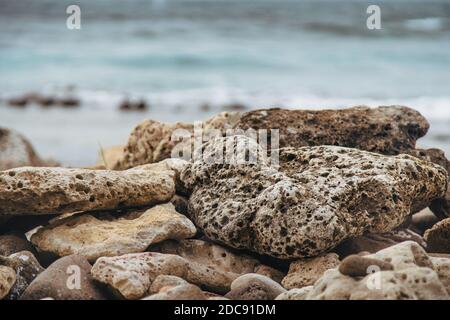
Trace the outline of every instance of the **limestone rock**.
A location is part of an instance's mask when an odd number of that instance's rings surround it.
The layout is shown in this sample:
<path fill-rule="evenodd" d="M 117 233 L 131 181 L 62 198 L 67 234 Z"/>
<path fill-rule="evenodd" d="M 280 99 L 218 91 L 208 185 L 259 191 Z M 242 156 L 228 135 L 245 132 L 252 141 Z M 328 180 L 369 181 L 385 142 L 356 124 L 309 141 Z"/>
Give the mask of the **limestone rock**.
<path fill-rule="evenodd" d="M 304 300 L 309 292 L 313 290 L 313 286 L 305 286 L 307 287 L 298 288 L 294 288 L 287 291 L 281 294 L 274 299 L 276 300 Z"/>
<path fill-rule="evenodd" d="M 51 214 L 59 214 L 68 212 L 94 210 L 102 210 L 149 205 L 169 201 L 175 193 L 175 189 L 173 172 L 169 171 L 156 172 L 152 171 L 135 169 L 123 171 L 53 168 L 38 168 L 25 167 L 16 169 L 0 172 L 0 215 Z"/>
<path fill-rule="evenodd" d="M 430 229 L 426 231 L 424 237 L 427 243 L 427 251 L 437 253 L 450 253 L 450 218 L 441 221 L 436 224 Z"/>
<path fill-rule="evenodd" d="M 80 256 L 73 255 L 60 258 L 52 264 L 44 271 L 30 284 L 21 297 L 21 300 L 37 300 L 45 298 L 52 298 L 56 300 L 102 300 L 108 298 L 97 286 L 90 275 L 91 266 L 86 259 Z"/>
<path fill-rule="evenodd" d="M 15 131 L 10 129 L 0 128 L 0 171 L 23 166 L 41 166 L 47 163 L 39 157 L 29 141 L 22 135 Z"/>
<path fill-rule="evenodd" d="M 286 291 L 283 287 L 276 282 L 269 278 L 258 274 L 250 273 L 241 276 L 233 281 L 231 285 L 231 290 L 224 297 L 234 300 L 274 300 L 278 296 Z"/>
<path fill-rule="evenodd" d="M 364 251 L 366 252 L 373 253 L 405 241 L 414 241 L 423 247 L 426 247 L 426 243 L 420 235 L 408 229 L 396 229 L 389 232 L 378 234 L 374 234 L 368 233 L 361 236 L 349 239 L 338 245 L 333 251 L 337 253 L 342 258 L 353 254 L 357 254 Z"/>
<path fill-rule="evenodd" d="M 279 129 L 280 139 L 280 147 L 297 147 L 327 145 L 333 145 L 360 149 L 368 151 L 391 155 L 395 155 L 414 148 L 417 139 L 425 135 L 429 128 L 427 120 L 418 112 L 407 107 L 399 106 L 385 106 L 374 108 L 362 106 L 336 110 L 321 110 L 317 111 L 305 110 L 270 109 L 250 111 L 242 115 L 235 127 L 246 130 L 250 128 L 257 129 Z"/>
<path fill-rule="evenodd" d="M 255 268 L 254 273 L 262 275 L 267 277 L 273 280 L 278 283 L 281 283 L 284 277 L 285 277 L 285 273 L 279 270 L 266 265 L 260 265 L 256 267 Z"/>
<path fill-rule="evenodd" d="M 283 280 L 282 283 L 283 287 L 287 289 L 300 288 L 312 285 L 321 277 L 326 270 L 334 268 L 338 266 L 340 262 L 338 256 L 334 253 L 330 253 L 313 258 L 309 259 L 298 260 L 291 263 L 288 274 Z"/>
<path fill-rule="evenodd" d="M 11 268 L 6 266 L 1 266 L 0 264 L 0 300 L 1 300 L 6 296 L 7 296 L 14 284 L 16 280 L 15 270 Z"/>
<path fill-rule="evenodd" d="M 385 156 L 354 149 L 332 146 L 293 148 L 281 148 L 279 156 L 279 170 L 269 166 L 262 150 L 253 139 L 242 136 L 231 136 L 210 141 L 203 145 L 203 157 L 193 163 L 182 172 L 181 178 L 187 188 L 193 190 L 189 202 L 189 216 L 208 238 L 235 248 L 246 249 L 280 258 L 299 258 L 315 256 L 331 249 L 344 240 L 367 232 L 376 233 L 388 232 L 399 226 L 407 216 L 427 206 L 434 199 L 442 196 L 447 187 L 447 173 L 442 167 L 407 155 Z M 247 155 L 246 159 L 258 159 L 252 163 L 216 163 L 217 155 L 223 153 L 224 145 L 227 153 Z"/>
<path fill-rule="evenodd" d="M 158 275 L 152 283 L 149 292 L 153 294 L 158 293 L 164 289 L 170 287 L 170 288 L 182 285 L 190 284 L 187 281 L 179 277 L 170 275 Z"/>
<path fill-rule="evenodd" d="M 199 287 L 191 284 L 184 284 L 172 287 L 171 287 L 156 294 L 150 295 L 142 300 L 207 300 L 207 297 Z"/>
<path fill-rule="evenodd" d="M 436 257 L 430 256 L 430 259 L 433 265 L 433 268 L 436 272 L 437 273 L 440 280 L 445 287 L 450 297 L 450 255 L 445 256 L 447 257 L 442 256 L 440 257 Z"/>
<path fill-rule="evenodd" d="M 128 253 L 143 252 L 152 244 L 169 239 L 182 239 L 191 237 L 196 234 L 196 228 L 188 218 L 176 212 L 173 204 L 164 204 L 155 206 L 146 210 L 135 210 L 117 218 L 101 219 L 91 214 L 86 214 L 72 217 L 40 229 L 31 237 L 31 241 L 42 251 L 51 252 L 59 256 L 64 256 L 74 254 L 80 255 L 91 261 L 103 256 L 116 256 Z"/>
<path fill-rule="evenodd" d="M 31 283 L 40 273 L 44 271 L 42 267 L 31 252 L 26 251 L 22 251 L 13 254 L 8 257 L 0 256 L 0 265 L 6 266 L 11 268 L 15 270 L 16 276 L 16 280 L 8 295 L 7 294 L 6 299 L 11 300 L 17 300 Z"/>
<path fill-rule="evenodd" d="M 315 284 L 313 288 L 306 296 L 305 300 L 314 299 L 359 299 L 370 300 L 374 299 L 415 300 L 426 300 L 445 299 L 449 298 L 444 282 L 448 276 L 446 272 L 438 271 L 431 258 L 426 253 L 423 248 L 413 241 L 406 241 L 362 258 L 367 259 L 376 259 L 392 264 L 393 270 L 380 270 L 375 264 L 373 270 L 369 270 L 369 274 L 364 277 L 359 273 L 355 278 L 342 274 L 337 268 L 328 270 Z M 443 266 L 442 262 L 435 264 Z"/>
<path fill-rule="evenodd" d="M 25 239 L 21 237 L 14 235 L 0 235 L 0 256 L 8 256 L 14 253 L 22 251 L 27 251 L 34 252 L 34 249 L 32 245 Z"/>

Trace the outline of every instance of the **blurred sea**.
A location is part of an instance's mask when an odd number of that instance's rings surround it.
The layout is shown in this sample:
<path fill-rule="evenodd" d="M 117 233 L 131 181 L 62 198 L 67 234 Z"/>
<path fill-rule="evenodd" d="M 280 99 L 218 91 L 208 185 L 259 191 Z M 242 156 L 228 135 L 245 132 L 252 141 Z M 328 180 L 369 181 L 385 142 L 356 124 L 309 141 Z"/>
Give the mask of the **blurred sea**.
<path fill-rule="evenodd" d="M 372 106 L 394 104 L 408 105 L 418 110 L 429 119 L 432 126 L 428 136 L 419 141 L 419 146 L 443 148 L 450 156 L 450 1 L 417 1 L 395 0 L 384 1 L 258 0 L 157 0 L 150 1 L 90 0 L 0 0 L 0 126 L 16 129 L 26 135 L 43 157 L 52 157 L 68 165 L 90 165 L 95 162 L 99 148 L 126 142 L 129 132 L 139 122 L 147 118 L 169 121 L 189 121 L 200 120 L 220 111 L 225 104 L 239 103 L 251 108 L 278 106 L 309 109 L 342 107 L 363 104 Z M 6 106 L 5 99 L 31 91 L 60 95 L 69 85 L 74 88 L 73 94 L 81 99 L 82 107 L 71 109 L 28 107 L 22 110 Z M 125 97 L 145 98 L 149 105 L 147 113 L 118 112 L 118 106 Z M 66 25 L 66 6 L 77 3 L 81 8 L 81 30 L 67 30 Z M 367 8 L 370 3 L 381 7 L 382 31 L 366 29 Z"/>

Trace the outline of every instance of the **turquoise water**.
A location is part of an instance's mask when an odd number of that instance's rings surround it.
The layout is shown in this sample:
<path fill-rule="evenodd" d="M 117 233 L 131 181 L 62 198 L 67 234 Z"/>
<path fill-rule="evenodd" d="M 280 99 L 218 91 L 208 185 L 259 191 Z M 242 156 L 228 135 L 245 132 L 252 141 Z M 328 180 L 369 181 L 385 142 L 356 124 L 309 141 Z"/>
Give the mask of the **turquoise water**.
<path fill-rule="evenodd" d="M 251 108 L 282 106 L 293 108 L 315 108 L 389 104 L 403 104 L 416 108 L 429 118 L 432 126 L 429 136 L 419 143 L 424 146 L 435 146 L 450 151 L 450 1 L 286 1 L 282 0 L 134 1 L 75 1 L 80 5 L 82 30 L 71 31 L 66 28 L 66 7 L 71 1 L 0 0 L 0 99 L 31 91 L 61 94 L 67 86 L 74 86 L 74 94 L 82 100 L 82 106 L 75 110 L 43 110 L 36 106 L 21 110 L 12 110 L 4 105 L 0 106 L 0 125 L 18 129 L 27 135 L 42 155 L 51 156 L 69 165 L 87 165 L 95 161 L 99 144 L 106 146 L 125 142 L 130 129 L 143 118 L 154 118 L 166 121 L 191 121 L 201 119 L 221 110 L 224 104 L 241 103 Z M 124 97 L 145 98 L 151 107 L 147 113 L 127 114 L 117 112 L 117 106 Z M 381 9 L 382 30 L 369 31 L 366 27 L 366 9 L 369 4 L 378 4 Z"/>

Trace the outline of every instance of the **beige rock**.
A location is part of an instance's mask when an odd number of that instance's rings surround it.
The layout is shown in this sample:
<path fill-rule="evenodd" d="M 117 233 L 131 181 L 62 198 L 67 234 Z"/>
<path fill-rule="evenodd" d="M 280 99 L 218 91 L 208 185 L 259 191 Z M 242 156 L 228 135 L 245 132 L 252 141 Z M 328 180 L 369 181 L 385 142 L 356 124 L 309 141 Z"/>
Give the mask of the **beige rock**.
<path fill-rule="evenodd" d="M 16 274 L 15 270 L 9 267 L 5 266 L 0 266 L 0 300 L 7 296 L 9 292 L 13 286 L 16 280 Z"/>
<path fill-rule="evenodd" d="M 0 172 L 0 215 L 51 214 L 58 214 L 77 211 L 102 210 L 149 205 L 169 201 L 175 193 L 174 172 L 170 171 L 157 172 L 149 170 L 135 169 L 123 171 L 53 168 L 40 168 L 25 167 L 16 169 Z"/>
<path fill-rule="evenodd" d="M 434 269 L 437 273 L 441 282 L 446 288 L 447 292 L 450 297 L 450 256 L 448 257 L 434 257 L 430 256 L 430 258 L 433 264 Z"/>
<path fill-rule="evenodd" d="M 274 299 L 276 300 L 305 300 L 306 297 L 309 292 L 311 292 L 314 287 L 312 286 L 305 286 L 307 287 L 298 288 L 294 288 L 281 294 Z"/>
<path fill-rule="evenodd" d="M 152 283 L 149 292 L 153 294 L 158 293 L 165 288 L 169 287 L 169 288 L 178 286 L 183 285 L 189 284 L 187 281 L 179 277 L 170 275 L 158 275 Z"/>
<path fill-rule="evenodd" d="M 190 284 L 183 284 L 177 286 L 171 287 L 164 291 L 149 296 L 141 300 L 206 300 L 207 298 L 201 289 L 197 286 Z"/>
<path fill-rule="evenodd" d="M 115 256 L 130 253 L 144 252 L 152 244 L 169 239 L 182 239 L 194 236 L 196 232 L 196 228 L 188 218 L 176 212 L 173 204 L 165 204 L 155 206 L 146 210 L 132 211 L 118 218 L 108 220 L 100 219 L 91 214 L 88 214 L 72 217 L 40 229 L 31 237 L 31 242 L 42 251 L 51 252 L 59 256 L 64 256 L 74 254 L 80 255 L 91 261 L 103 256 Z"/>
<path fill-rule="evenodd" d="M 106 148 L 101 148 L 100 152 L 99 153 L 99 157 L 96 164 L 98 166 L 102 166 L 106 169 L 113 169 L 115 168 L 117 164 L 123 156 L 124 150 L 124 145 L 118 145 Z"/>
<path fill-rule="evenodd" d="M 231 290 L 224 297 L 234 300 L 273 300 L 278 296 L 286 291 L 281 285 L 269 278 L 262 275 L 253 273 L 249 273 L 241 276 L 234 280 L 231 285 Z"/>
<path fill-rule="evenodd" d="M 294 261 L 296 262 L 291 263 L 288 274 L 282 281 L 282 285 L 287 289 L 300 288 L 312 285 L 322 276 L 325 271 L 329 269 L 335 268 L 340 264 L 339 257 L 334 253 L 329 253 L 324 255 L 309 259 L 305 259 Z"/>

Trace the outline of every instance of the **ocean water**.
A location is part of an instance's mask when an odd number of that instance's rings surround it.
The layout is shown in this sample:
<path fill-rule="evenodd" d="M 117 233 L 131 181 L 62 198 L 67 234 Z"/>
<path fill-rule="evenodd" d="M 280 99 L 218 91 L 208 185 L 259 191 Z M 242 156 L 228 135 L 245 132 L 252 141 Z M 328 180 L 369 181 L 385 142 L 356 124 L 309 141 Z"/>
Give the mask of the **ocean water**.
<path fill-rule="evenodd" d="M 363 104 L 371 106 L 397 104 L 414 107 L 430 120 L 431 129 L 427 136 L 419 141 L 419 146 L 443 148 L 450 156 L 450 1 L 419 1 L 391 0 L 387 1 L 257 0 L 158 0 L 151 1 L 89 0 L 74 1 L 81 7 L 81 30 L 69 30 L 66 26 L 66 7 L 74 2 L 63 0 L 0 0 L 0 126 L 13 128 L 25 134 L 43 157 L 51 157 L 67 165 L 90 165 L 95 163 L 99 148 L 125 143 L 132 128 L 143 119 L 150 118 L 166 121 L 189 121 L 200 120 L 223 110 L 224 105 L 236 103 L 245 105 L 249 109 L 277 106 L 308 109 L 348 107 Z M 14 109 L 6 105 L 6 99 L 29 92 L 62 95 L 71 87 L 70 94 L 81 99 L 81 107 L 72 109 L 42 108 L 33 105 L 23 109 Z M 117 107 L 124 98 L 145 99 L 150 107 L 147 112 L 120 112 Z M 381 9 L 381 30 L 368 30 L 366 26 L 368 4 L 377 4 Z"/>

